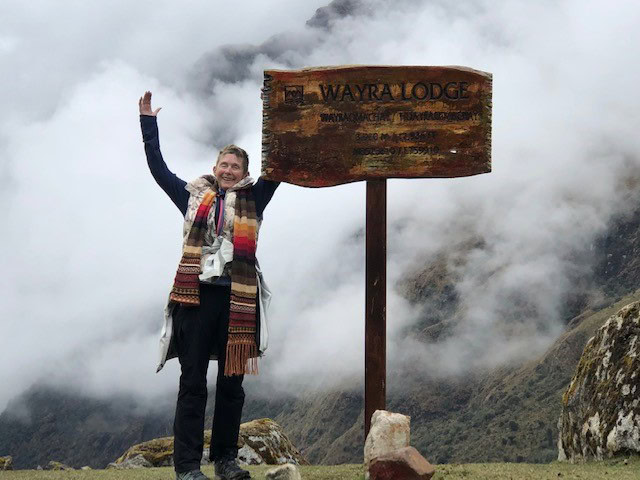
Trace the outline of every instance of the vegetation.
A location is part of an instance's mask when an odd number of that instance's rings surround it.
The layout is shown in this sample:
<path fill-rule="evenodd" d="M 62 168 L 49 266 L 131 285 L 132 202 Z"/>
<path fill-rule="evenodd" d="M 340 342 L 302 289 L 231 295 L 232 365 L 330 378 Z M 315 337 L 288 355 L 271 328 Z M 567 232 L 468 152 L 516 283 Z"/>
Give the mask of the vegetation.
<path fill-rule="evenodd" d="M 640 458 L 632 458 L 625 463 L 623 459 L 577 465 L 556 462 L 549 464 L 501 463 L 437 465 L 433 480 L 550 480 L 565 479 L 598 480 L 609 478 L 619 480 L 640 480 Z M 11 472 L 2 472 L 2 480 L 167 480 L 172 480 L 174 476 L 172 468 L 153 468 L 151 469 L 67 471 L 56 472 L 27 470 Z M 325 466 L 300 466 L 301 476 L 306 480 L 360 480 L 364 478 L 362 465 L 349 465 Z M 264 479 L 269 466 L 248 467 L 256 480 Z M 213 467 L 204 467 L 203 472 L 213 478 Z"/>

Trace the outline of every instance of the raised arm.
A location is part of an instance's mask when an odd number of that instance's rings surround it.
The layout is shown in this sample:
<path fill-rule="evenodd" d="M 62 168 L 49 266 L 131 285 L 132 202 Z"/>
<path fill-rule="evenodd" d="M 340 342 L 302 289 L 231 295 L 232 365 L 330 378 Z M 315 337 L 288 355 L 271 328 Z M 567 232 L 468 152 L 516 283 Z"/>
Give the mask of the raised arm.
<path fill-rule="evenodd" d="M 157 123 L 157 114 L 161 109 L 152 110 L 151 105 L 151 92 L 147 91 L 139 101 L 140 120 L 145 151 L 149 168 L 154 178 L 158 184 L 171 199 L 184 216 L 187 209 L 189 194 L 185 189 L 186 182 L 178 177 L 172 172 L 168 168 L 162 157 L 159 144 L 159 137 Z"/>
<path fill-rule="evenodd" d="M 280 182 L 270 181 L 272 180 L 266 180 L 260 177 L 254 185 L 253 188 L 253 192 L 256 204 L 256 212 L 258 217 L 262 217 L 264 210 L 271 199 Z"/>

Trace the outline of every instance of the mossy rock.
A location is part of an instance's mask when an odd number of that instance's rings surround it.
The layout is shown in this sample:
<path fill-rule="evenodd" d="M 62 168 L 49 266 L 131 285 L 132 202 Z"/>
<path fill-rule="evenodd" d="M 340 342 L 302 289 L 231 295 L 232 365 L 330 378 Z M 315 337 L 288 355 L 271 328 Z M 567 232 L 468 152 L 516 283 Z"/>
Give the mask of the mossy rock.
<path fill-rule="evenodd" d="M 575 374 L 563 398 L 562 412 L 558 422 L 559 436 L 558 442 L 559 460 L 582 461 L 593 459 L 600 460 L 634 452 L 640 454 L 640 302 L 634 302 L 624 307 L 609 319 L 586 344 Z"/>
<path fill-rule="evenodd" d="M 113 463 L 120 464 L 139 455 L 141 455 L 155 467 L 170 466 L 172 462 L 174 443 L 173 437 L 161 437 L 132 446 L 120 457 Z"/>
<path fill-rule="evenodd" d="M 303 465 L 308 465 L 307 461 L 294 446 L 278 424 L 272 420 L 264 418 L 241 424 L 238 442 L 239 451 L 238 458 L 242 463 L 251 464 L 265 464 L 274 465 L 286 463 L 293 463 Z M 132 446 L 120 457 L 113 463 L 118 465 L 141 454 L 153 467 L 172 466 L 173 448 L 173 437 L 162 437 Z M 209 450 L 211 441 L 211 431 L 207 429 L 204 433 L 204 449 Z"/>
<path fill-rule="evenodd" d="M 282 429 L 279 424 L 270 419 L 264 418 L 242 424 L 240 429 L 239 446 L 240 450 L 238 456 L 241 461 L 248 464 L 259 464 L 264 463 L 270 465 L 276 465 L 290 463 L 301 465 L 309 465 L 308 461 L 302 456 L 298 450 L 291 442 Z M 253 451 L 257 455 L 251 455 Z"/>

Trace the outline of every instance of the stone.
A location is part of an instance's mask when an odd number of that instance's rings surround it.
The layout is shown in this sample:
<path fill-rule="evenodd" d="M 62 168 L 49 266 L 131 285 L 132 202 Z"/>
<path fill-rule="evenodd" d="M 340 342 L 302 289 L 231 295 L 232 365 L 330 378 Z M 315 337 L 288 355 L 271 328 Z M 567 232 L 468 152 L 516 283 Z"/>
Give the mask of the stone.
<path fill-rule="evenodd" d="M 295 465 L 291 464 L 286 464 L 279 467 L 271 469 L 266 472 L 265 477 L 268 480 L 301 480 L 301 476 L 298 469 Z"/>
<path fill-rule="evenodd" d="M 44 470 L 62 471 L 65 470 L 73 470 L 75 469 L 63 463 L 55 461 L 49 461 L 45 467 L 44 466 Z"/>
<path fill-rule="evenodd" d="M 85 471 L 91 470 L 93 469 L 89 466 L 84 466 L 79 469 Z"/>
<path fill-rule="evenodd" d="M 404 415 L 383 410 L 376 410 L 373 414 L 371 420 L 371 426 L 365 442 L 364 453 L 364 458 L 365 478 L 368 478 L 368 472 L 370 463 L 372 459 L 392 452 L 401 448 L 408 447 L 410 440 L 410 417 Z"/>
<path fill-rule="evenodd" d="M 12 456 L 3 456 L 1 457 L 0 458 L 0 471 L 14 470 L 13 469 L 13 461 Z"/>
<path fill-rule="evenodd" d="M 278 465 L 289 463 L 308 466 L 308 462 L 291 442 L 282 429 L 276 422 L 266 418 L 244 423 L 240 426 L 238 461 L 242 464 L 253 465 L 263 464 Z M 143 464 L 141 460 L 137 459 L 135 465 L 155 467 L 173 466 L 173 437 L 162 437 L 138 444 L 131 447 L 120 457 L 107 468 L 138 468 L 138 466 L 128 467 L 117 467 L 130 459 L 140 456 L 149 464 Z M 210 465 L 209 450 L 211 439 L 211 431 L 207 429 L 204 433 L 204 447 L 202 465 Z"/>
<path fill-rule="evenodd" d="M 212 465 L 213 463 L 210 459 L 210 449 L 208 446 L 207 448 L 203 448 L 203 455 L 200 462 L 201 466 L 203 466 Z M 173 459 L 171 459 L 171 463 L 173 467 Z"/>
<path fill-rule="evenodd" d="M 252 454 L 241 458 L 239 453 L 239 460 L 244 461 L 245 464 L 257 464 L 262 463 L 270 465 L 280 465 L 290 463 L 296 465 L 308 465 L 309 463 L 291 442 L 282 429 L 282 427 L 272 420 L 266 418 L 255 420 L 242 424 L 240 430 L 239 447 L 240 451 L 247 452 L 251 449 L 262 461 L 252 459 Z M 245 445 L 249 448 L 244 449 Z"/>
<path fill-rule="evenodd" d="M 620 310 L 607 321 L 586 344 L 573 378 L 562 400 L 562 410 L 558 423 L 558 461 L 580 462 L 592 459 L 599 460 L 632 453 L 640 454 L 640 302 L 633 302 Z"/>
<path fill-rule="evenodd" d="M 370 480 L 427 480 L 431 479 L 435 472 L 435 468 L 413 447 L 405 447 L 389 453 L 373 458 L 370 463 L 369 470 Z"/>
<path fill-rule="evenodd" d="M 106 469 L 126 469 L 147 468 L 154 467 L 142 454 L 138 454 L 138 455 L 128 458 L 122 462 L 118 463 L 113 462 L 108 465 Z"/>

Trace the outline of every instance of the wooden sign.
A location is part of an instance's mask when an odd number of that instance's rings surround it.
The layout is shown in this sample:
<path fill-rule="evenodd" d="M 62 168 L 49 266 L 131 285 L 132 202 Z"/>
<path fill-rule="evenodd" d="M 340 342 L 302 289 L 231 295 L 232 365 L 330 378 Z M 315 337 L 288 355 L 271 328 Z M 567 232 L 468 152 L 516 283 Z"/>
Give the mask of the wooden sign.
<path fill-rule="evenodd" d="M 265 178 L 310 187 L 324 187 L 362 180 L 419 177 L 459 177 L 491 172 L 491 144 L 492 74 L 463 67 L 433 67 L 349 66 L 332 68 L 311 68 L 295 71 L 269 70 L 264 73 L 262 174 Z"/>

